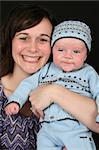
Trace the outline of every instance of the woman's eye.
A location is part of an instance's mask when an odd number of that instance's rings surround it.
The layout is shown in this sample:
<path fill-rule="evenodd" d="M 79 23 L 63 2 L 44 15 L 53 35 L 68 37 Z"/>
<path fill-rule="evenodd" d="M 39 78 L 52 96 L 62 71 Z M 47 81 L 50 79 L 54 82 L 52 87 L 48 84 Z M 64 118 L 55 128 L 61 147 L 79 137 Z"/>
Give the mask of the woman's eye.
<path fill-rule="evenodd" d="M 50 40 L 42 38 L 39 40 L 42 42 L 48 42 Z"/>
<path fill-rule="evenodd" d="M 23 40 L 27 40 L 27 37 L 20 37 L 19 39 Z"/>

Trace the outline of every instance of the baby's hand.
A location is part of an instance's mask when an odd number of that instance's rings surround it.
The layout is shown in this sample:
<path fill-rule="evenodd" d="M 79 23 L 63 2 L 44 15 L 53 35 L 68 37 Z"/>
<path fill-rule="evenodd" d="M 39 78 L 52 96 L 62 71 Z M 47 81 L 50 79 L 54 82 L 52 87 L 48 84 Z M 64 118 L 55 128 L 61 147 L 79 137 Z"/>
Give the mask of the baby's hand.
<path fill-rule="evenodd" d="M 7 115 L 13 115 L 18 113 L 19 111 L 19 105 L 16 103 L 13 102 L 9 104 L 5 107 L 5 111 Z"/>

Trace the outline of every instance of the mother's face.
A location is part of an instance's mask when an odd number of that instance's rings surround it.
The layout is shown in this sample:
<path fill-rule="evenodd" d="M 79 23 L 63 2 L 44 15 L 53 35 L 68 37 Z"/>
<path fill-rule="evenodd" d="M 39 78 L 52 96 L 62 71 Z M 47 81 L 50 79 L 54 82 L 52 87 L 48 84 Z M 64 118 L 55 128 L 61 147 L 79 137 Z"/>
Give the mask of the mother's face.
<path fill-rule="evenodd" d="M 39 24 L 31 28 L 24 30 L 21 31 L 16 33 L 14 39 L 13 37 L 12 46 L 12 55 L 15 62 L 15 68 L 13 69 L 19 69 L 27 74 L 31 74 L 36 72 L 37 71 L 43 66 L 46 64 L 49 58 L 51 52 L 50 39 L 52 30 L 52 26 L 48 19 L 46 19 L 44 18 Z"/>

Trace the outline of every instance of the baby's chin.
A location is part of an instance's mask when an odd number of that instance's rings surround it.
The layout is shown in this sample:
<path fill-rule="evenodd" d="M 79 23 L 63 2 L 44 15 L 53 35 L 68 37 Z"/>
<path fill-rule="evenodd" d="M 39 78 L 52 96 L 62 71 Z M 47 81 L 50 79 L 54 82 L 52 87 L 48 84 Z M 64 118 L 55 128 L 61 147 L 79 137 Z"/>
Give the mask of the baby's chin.
<path fill-rule="evenodd" d="M 63 71 L 66 72 L 71 72 L 75 70 L 74 68 L 63 68 Z"/>
<path fill-rule="evenodd" d="M 71 69 L 67 68 L 69 69 L 66 68 L 63 68 L 63 71 L 66 72 L 72 72 L 78 70 L 78 69 L 73 68 Z"/>

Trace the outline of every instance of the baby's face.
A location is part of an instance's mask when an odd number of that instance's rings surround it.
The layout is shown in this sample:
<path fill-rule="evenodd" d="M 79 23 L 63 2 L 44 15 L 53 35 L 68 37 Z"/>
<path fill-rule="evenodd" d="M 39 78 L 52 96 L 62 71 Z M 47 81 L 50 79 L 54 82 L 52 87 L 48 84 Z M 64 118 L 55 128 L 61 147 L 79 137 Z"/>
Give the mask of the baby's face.
<path fill-rule="evenodd" d="M 84 42 L 78 39 L 74 38 L 64 38 L 60 39 L 57 41 L 56 42 L 54 45 L 53 50 L 53 61 L 58 67 L 67 72 L 76 70 L 81 68 L 83 64 L 87 57 L 87 50 L 86 46 Z"/>

